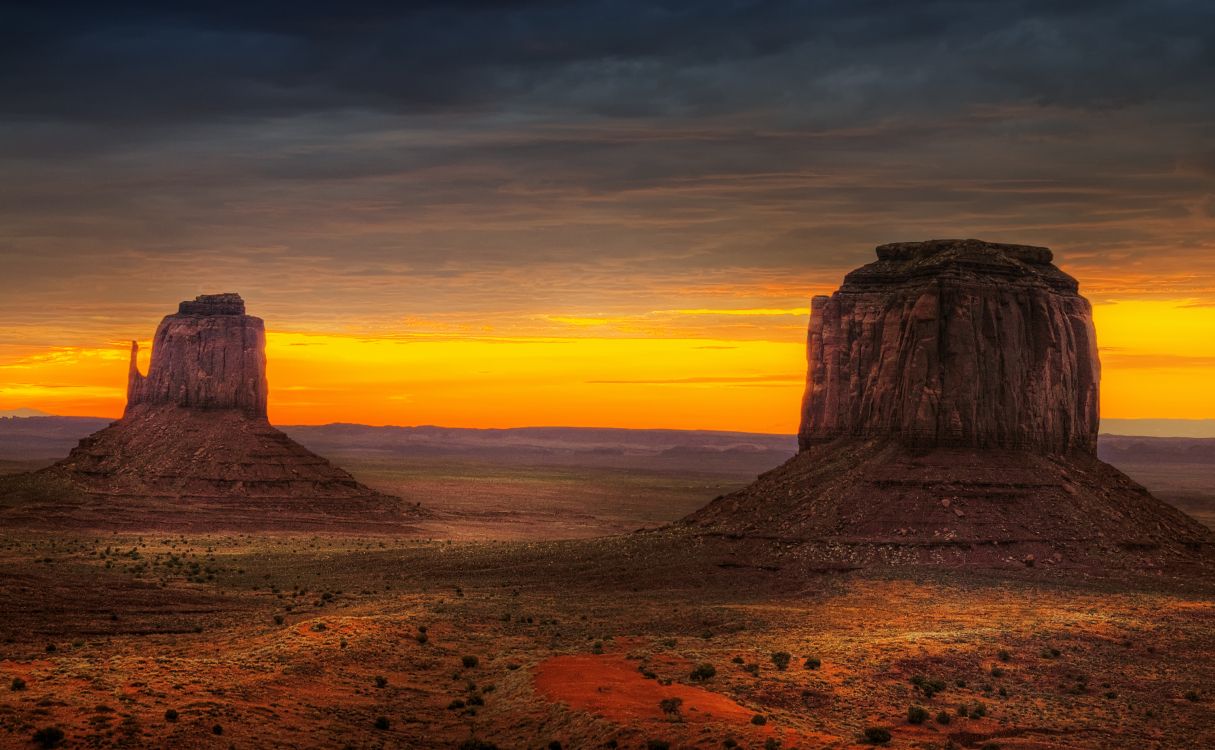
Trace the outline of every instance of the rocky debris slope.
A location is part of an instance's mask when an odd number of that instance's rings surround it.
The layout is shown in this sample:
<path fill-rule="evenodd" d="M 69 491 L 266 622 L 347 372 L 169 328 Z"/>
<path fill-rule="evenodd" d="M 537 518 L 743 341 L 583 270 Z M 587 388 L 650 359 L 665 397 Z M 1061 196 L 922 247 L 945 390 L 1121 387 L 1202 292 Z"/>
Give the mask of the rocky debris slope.
<path fill-rule="evenodd" d="M 235 294 L 207 295 L 182 303 L 177 314 L 166 316 L 156 331 L 148 375 L 139 374 L 133 345 L 128 387 L 128 403 L 122 419 L 80 441 L 65 459 L 35 474 L 8 480 L 9 494 L 30 496 L 37 502 L 9 504 L 8 520 L 37 524 L 42 519 L 62 517 L 101 526 L 137 527 L 143 525 L 194 528 L 318 528 L 332 525 L 348 529 L 387 530 L 421 514 L 422 510 L 360 484 L 349 473 L 303 447 L 269 424 L 266 415 L 265 338 L 263 321 L 244 313 L 244 302 Z"/>
<path fill-rule="evenodd" d="M 767 540 L 793 546 L 826 564 L 909 563 L 975 563 L 1017 566 L 1082 564 L 1144 569 L 1163 563 L 1210 565 L 1211 534 L 1203 525 L 1158 500 L 1125 475 L 1096 458 L 1099 365 L 1090 310 L 1075 281 L 1052 265 L 1049 249 L 964 239 L 881 245 L 876 262 L 848 274 L 839 292 L 814 300 L 808 338 L 808 377 L 797 456 L 741 491 L 719 498 L 680 523 L 682 527 L 732 539 Z"/>

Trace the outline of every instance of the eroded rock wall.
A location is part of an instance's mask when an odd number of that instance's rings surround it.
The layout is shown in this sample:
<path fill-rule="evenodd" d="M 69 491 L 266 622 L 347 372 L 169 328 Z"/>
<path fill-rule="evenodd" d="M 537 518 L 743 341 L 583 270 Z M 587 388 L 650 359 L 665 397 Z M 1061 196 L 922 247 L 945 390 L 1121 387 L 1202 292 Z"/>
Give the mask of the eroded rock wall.
<path fill-rule="evenodd" d="M 939 240 L 877 247 L 878 261 L 851 272 L 834 295 L 813 299 L 808 339 L 809 369 L 798 441 L 802 448 L 840 438 L 893 437 L 917 449 L 944 446 L 1019 448 L 1048 453 L 1095 452 L 1098 423 L 1099 362 L 1090 305 L 1079 293 L 1076 281 L 1053 265 L 1047 248 L 989 243 L 976 240 Z"/>
<path fill-rule="evenodd" d="M 137 346 L 132 347 L 126 415 L 143 405 L 184 407 L 202 409 L 238 409 L 253 417 L 266 418 L 267 393 L 264 323 L 262 319 L 244 314 L 244 302 L 235 294 L 204 295 L 180 304 L 178 313 L 166 316 L 156 330 L 147 376 L 140 375 L 136 364 Z"/>

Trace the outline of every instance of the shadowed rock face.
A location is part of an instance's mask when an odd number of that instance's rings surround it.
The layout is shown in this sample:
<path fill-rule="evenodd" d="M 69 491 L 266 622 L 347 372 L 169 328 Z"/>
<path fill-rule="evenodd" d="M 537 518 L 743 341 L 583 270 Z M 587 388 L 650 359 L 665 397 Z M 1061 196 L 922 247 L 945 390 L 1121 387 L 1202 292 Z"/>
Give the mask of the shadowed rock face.
<path fill-rule="evenodd" d="M 848 274 L 838 292 L 813 299 L 808 339 L 809 370 L 799 434 L 800 448 L 844 437 L 895 437 L 918 449 L 945 446 L 1023 448 L 1049 453 L 1096 452 L 1099 364 L 1090 304 L 1079 295 L 1077 282 L 1051 264 L 1052 254 L 1047 248 L 989 243 L 976 240 L 936 240 L 878 246 L 877 261 Z"/>
<path fill-rule="evenodd" d="M 740 491 L 716 499 L 681 523 L 730 540 L 777 541 L 803 562 L 832 566 L 880 563 L 1078 566 L 1142 571 L 1163 564 L 1208 571 L 1213 561 L 1209 531 L 1097 458 L 1099 366 L 1091 311 L 1075 280 L 1054 266 L 1048 249 L 959 239 L 878 246 L 877 261 L 849 273 L 837 293 L 813 299 L 808 341 L 808 373 L 797 456 Z"/>
<path fill-rule="evenodd" d="M 126 415 L 141 405 L 171 405 L 202 409 L 239 409 L 253 417 L 266 418 L 267 394 L 264 322 L 259 318 L 246 315 L 243 300 L 236 294 L 201 295 L 194 300 L 181 302 L 178 313 L 166 316 L 157 328 L 148 375 L 139 374 L 136 362 L 139 346 L 132 344 Z"/>

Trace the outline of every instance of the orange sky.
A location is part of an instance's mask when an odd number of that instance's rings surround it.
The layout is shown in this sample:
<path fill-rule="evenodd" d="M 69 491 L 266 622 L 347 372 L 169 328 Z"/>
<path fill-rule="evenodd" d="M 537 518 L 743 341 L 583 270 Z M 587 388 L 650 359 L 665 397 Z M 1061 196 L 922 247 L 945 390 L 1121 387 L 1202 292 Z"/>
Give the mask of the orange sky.
<path fill-rule="evenodd" d="M 10 46 L 12 81 L 0 103 L 0 410 L 27 407 L 68 414 L 119 415 L 129 339 L 148 341 L 161 317 L 197 294 L 238 291 L 270 330 L 271 417 L 280 423 L 359 422 L 491 426 L 559 424 L 795 430 L 804 368 L 805 311 L 812 294 L 829 293 L 881 243 L 951 237 L 1047 246 L 1095 306 L 1104 361 L 1103 412 L 1117 418 L 1215 418 L 1215 105 L 1209 3 L 626 3 L 498 3 L 299 7 L 283 18 L 217 2 L 183 13 L 170 2 L 116 12 L 105 4 L 77 8 L 68 24 L 50 4 L 25 3 L 16 24 L 32 42 Z"/>
<path fill-rule="evenodd" d="M 630 315 L 550 315 L 532 323 L 537 330 L 525 335 L 449 331 L 367 335 L 280 330 L 269 322 L 268 345 L 271 420 L 282 425 L 339 421 L 379 424 L 491 427 L 554 425 L 725 429 L 768 432 L 795 432 L 805 369 L 803 332 L 807 309 L 775 306 L 748 308 L 697 308 L 662 310 Z M 1099 303 L 1094 309 L 1103 362 L 1102 416 L 1124 418 L 1215 418 L 1215 308 L 1175 299 Z M 97 345 L 32 349 L 0 348 L 0 410 L 27 406 L 61 414 L 118 416 L 123 406 L 128 343 L 110 340 Z M 144 339 L 142 368 L 146 371 L 149 341 Z M 156 322 L 148 319 L 144 327 L 149 335 Z"/>

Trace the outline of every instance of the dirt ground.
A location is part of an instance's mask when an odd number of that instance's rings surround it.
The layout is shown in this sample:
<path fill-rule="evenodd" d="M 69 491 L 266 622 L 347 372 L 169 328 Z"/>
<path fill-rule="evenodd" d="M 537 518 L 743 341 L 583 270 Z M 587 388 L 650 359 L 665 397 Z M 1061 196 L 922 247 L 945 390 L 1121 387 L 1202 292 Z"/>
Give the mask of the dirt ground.
<path fill-rule="evenodd" d="M 1215 602 L 1209 592 L 1137 585 L 1000 579 L 970 573 L 801 573 L 717 565 L 712 549 L 651 550 L 644 534 L 590 542 L 463 542 L 310 536 L 72 536 L 27 532 L 0 536 L 0 747 L 34 747 L 34 731 L 54 725 L 66 735 L 62 747 L 355 747 L 458 747 L 475 739 L 501 748 L 688 747 L 805 748 L 865 746 L 865 730 L 888 730 L 893 748 L 1195 748 L 1215 745 Z M 925 710 L 922 723 L 908 721 L 915 706 Z"/>

